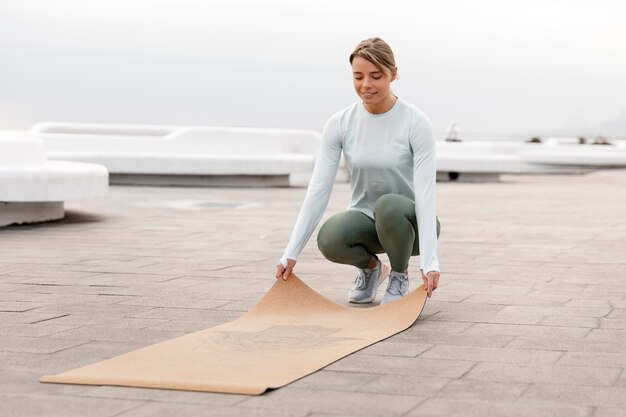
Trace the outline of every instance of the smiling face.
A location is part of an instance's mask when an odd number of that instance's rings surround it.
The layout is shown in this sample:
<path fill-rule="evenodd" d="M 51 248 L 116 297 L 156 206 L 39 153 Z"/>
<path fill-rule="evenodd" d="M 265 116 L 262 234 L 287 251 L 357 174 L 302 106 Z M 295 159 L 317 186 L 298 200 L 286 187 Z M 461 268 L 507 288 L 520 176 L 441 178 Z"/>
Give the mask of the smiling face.
<path fill-rule="evenodd" d="M 384 113 L 392 108 L 397 98 L 392 94 L 390 86 L 392 81 L 394 81 L 396 77 L 395 73 L 384 72 L 371 62 L 357 55 L 352 62 L 353 80 L 356 93 L 362 100 L 366 109 L 371 113 L 376 114 Z"/>

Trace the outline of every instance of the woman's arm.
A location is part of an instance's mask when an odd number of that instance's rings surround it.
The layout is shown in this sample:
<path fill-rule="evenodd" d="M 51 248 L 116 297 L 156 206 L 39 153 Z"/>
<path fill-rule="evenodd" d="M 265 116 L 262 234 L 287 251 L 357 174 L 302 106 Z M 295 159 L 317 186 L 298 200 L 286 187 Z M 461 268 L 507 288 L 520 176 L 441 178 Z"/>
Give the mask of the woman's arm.
<path fill-rule="evenodd" d="M 436 169 L 435 139 L 432 124 L 426 116 L 422 115 L 417 122 L 411 140 L 411 144 L 413 151 L 413 168 L 415 196 L 415 206 L 418 231 L 421 266 L 423 273 L 427 274 L 432 271 L 439 272 L 439 263 L 437 255 L 437 228 L 435 196 Z"/>
<path fill-rule="evenodd" d="M 290 263 L 288 269 L 288 260 L 296 261 L 298 256 L 303 249 L 321 219 L 328 204 L 333 186 L 337 173 L 341 155 L 341 134 L 339 117 L 335 116 L 328 121 L 323 130 L 321 144 L 310 183 L 289 242 L 278 266 L 277 277 L 279 279 L 279 272 L 286 273 L 281 276 L 286 280 L 296 262 Z"/>

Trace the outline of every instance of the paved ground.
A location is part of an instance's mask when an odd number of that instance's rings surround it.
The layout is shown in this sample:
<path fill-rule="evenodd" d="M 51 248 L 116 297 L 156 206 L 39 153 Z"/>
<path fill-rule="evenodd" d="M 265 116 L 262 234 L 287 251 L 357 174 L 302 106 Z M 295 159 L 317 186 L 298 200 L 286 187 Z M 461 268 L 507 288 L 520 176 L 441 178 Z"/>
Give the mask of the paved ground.
<path fill-rule="evenodd" d="M 405 332 L 352 355 L 286 387 L 260 397 L 138 389 L 40 384 L 39 375 L 62 372 L 163 340 L 232 320 L 245 312 L 272 285 L 275 265 L 286 243 L 306 189 L 218 189 L 113 187 L 105 200 L 69 203 L 67 219 L 58 223 L 0 229 L 0 416 L 125 416 L 349 416 L 574 416 L 618 417 L 626 412 L 626 171 L 606 171 L 584 176 L 508 176 L 500 183 L 467 184 L 447 183 L 438 184 L 438 213 L 443 225 L 439 252 L 442 268 L 441 284 L 416 324 Z M 313 238 L 299 260 L 297 273 L 321 293 L 342 304 L 355 274 L 352 269 L 322 260 Z M 328 213 L 340 210 L 347 204 L 349 191 L 347 184 L 337 184 Z M 410 271 L 417 278 L 417 258 Z"/>

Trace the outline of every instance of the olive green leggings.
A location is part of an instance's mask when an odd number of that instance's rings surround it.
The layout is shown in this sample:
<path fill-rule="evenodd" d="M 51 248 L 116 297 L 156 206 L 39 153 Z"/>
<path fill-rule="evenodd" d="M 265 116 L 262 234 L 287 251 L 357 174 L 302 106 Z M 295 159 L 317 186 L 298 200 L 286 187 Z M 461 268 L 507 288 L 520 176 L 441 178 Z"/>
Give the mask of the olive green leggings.
<path fill-rule="evenodd" d="M 419 255 L 419 245 L 415 212 L 415 202 L 406 197 L 394 194 L 386 194 L 376 201 L 374 209 L 374 220 L 358 210 L 348 210 L 334 215 L 324 222 L 318 234 L 317 241 L 321 253 L 329 260 L 333 262 L 352 265 L 362 269 L 367 268 L 372 255 L 380 253 L 387 253 L 393 271 L 402 272 L 408 268 L 409 257 Z M 440 224 L 437 218 L 437 238 L 440 233 Z"/>

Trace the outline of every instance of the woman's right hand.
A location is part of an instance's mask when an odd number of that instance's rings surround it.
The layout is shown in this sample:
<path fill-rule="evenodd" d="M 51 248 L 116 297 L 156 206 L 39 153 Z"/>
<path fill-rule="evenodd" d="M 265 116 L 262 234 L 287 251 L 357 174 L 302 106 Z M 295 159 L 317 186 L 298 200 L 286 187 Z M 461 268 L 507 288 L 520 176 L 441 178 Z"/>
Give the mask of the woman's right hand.
<path fill-rule="evenodd" d="M 282 263 L 279 262 L 277 266 L 276 276 L 276 280 L 281 278 L 286 281 L 289 277 L 292 272 L 294 267 L 296 263 L 296 261 L 291 259 L 287 259 L 287 268 L 283 267 Z"/>

